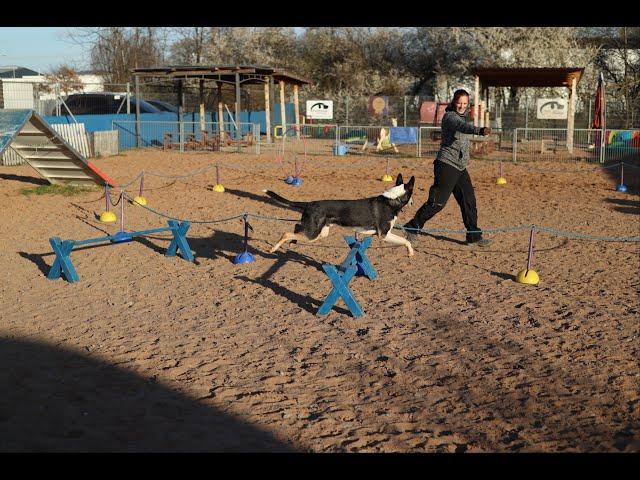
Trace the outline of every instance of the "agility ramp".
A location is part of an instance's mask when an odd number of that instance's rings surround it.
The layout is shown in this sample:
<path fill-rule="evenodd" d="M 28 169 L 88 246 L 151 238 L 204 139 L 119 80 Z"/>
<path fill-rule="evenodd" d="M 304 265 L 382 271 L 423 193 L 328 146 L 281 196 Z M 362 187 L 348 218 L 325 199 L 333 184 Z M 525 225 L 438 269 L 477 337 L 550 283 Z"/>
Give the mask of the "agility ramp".
<path fill-rule="evenodd" d="M 53 184 L 61 185 L 84 186 L 96 185 L 103 186 L 107 183 L 111 186 L 116 186 L 115 182 L 91 163 L 33 110 L 0 110 L 0 159 L 6 149 L 10 149 L 22 158 L 43 177 Z"/>

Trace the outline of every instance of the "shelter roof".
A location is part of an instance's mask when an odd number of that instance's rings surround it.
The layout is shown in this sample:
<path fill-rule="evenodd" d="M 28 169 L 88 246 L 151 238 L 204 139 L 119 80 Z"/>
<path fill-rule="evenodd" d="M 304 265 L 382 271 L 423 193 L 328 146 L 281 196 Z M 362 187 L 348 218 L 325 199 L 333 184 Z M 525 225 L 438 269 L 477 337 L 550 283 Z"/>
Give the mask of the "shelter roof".
<path fill-rule="evenodd" d="M 476 68 L 471 72 L 479 77 L 480 82 L 483 87 L 496 86 L 531 87 L 566 87 L 571 88 L 572 79 L 575 78 L 577 83 L 579 83 L 585 68 Z"/>
<path fill-rule="evenodd" d="M 312 83 L 308 80 L 289 72 L 283 69 L 279 69 L 268 66 L 252 65 L 191 65 L 187 66 L 168 66 L 145 68 L 137 68 L 132 70 L 134 75 L 143 76 L 150 76 L 159 78 L 182 79 L 208 79 L 234 83 L 236 73 L 240 74 L 240 83 L 264 83 L 266 77 L 272 77 L 276 81 L 283 81 L 288 84 L 307 85 Z"/>

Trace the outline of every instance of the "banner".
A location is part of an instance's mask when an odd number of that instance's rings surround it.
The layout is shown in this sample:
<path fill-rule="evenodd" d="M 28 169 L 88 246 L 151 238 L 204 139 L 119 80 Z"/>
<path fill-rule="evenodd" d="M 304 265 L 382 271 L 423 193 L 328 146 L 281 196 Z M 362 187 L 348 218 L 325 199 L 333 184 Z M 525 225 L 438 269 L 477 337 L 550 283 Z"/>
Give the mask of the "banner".
<path fill-rule="evenodd" d="M 368 105 L 369 113 L 376 115 L 386 115 L 390 112 L 388 110 L 389 101 L 388 103 L 389 96 L 370 96 L 368 101 Z"/>
<path fill-rule="evenodd" d="M 568 110 L 567 103 L 568 105 L 567 99 L 559 98 L 555 98 L 551 99 L 537 99 L 536 103 L 537 119 L 567 119 L 567 114 Z"/>
<path fill-rule="evenodd" d="M 306 112 L 307 118 L 312 119 L 318 119 L 333 120 L 333 101 L 327 100 L 306 100 Z"/>

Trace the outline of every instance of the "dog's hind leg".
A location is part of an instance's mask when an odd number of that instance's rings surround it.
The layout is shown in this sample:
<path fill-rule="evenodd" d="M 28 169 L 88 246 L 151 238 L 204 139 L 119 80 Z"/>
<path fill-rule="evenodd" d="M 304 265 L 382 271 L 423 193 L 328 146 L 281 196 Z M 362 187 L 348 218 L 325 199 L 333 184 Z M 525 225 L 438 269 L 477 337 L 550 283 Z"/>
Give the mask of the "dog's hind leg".
<path fill-rule="evenodd" d="M 407 239 L 394 234 L 390 230 L 384 238 L 384 241 L 397 245 L 402 245 L 406 247 L 408 252 L 409 257 L 413 257 L 414 253 L 411 243 Z"/>

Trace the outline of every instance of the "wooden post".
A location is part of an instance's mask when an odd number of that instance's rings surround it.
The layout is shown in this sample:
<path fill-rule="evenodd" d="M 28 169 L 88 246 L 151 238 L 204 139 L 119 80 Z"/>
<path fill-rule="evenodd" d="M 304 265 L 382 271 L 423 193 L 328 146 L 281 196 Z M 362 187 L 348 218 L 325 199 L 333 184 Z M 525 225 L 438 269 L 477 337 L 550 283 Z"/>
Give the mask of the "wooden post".
<path fill-rule="evenodd" d="M 475 75 L 475 90 L 474 111 L 474 126 L 478 126 L 479 108 L 480 104 L 479 95 L 479 76 Z"/>
<path fill-rule="evenodd" d="M 235 77 L 235 95 L 236 99 L 235 106 L 235 112 L 236 134 L 236 140 L 239 142 L 241 139 L 240 119 L 241 101 L 240 80 L 239 73 L 236 72 Z M 240 150 L 240 145 L 238 142 L 238 150 Z"/>
<path fill-rule="evenodd" d="M 266 135 L 266 141 L 269 145 L 271 142 L 271 109 L 270 96 L 269 79 L 270 78 L 266 77 L 264 86 L 265 108 Z"/>
<path fill-rule="evenodd" d="M 199 83 L 200 117 L 200 127 L 202 133 L 206 130 L 205 123 L 205 116 L 204 93 L 204 79 L 200 79 Z M 204 133 L 202 138 L 204 141 Z"/>
<path fill-rule="evenodd" d="M 224 115 L 222 97 L 222 84 L 219 82 L 217 82 L 218 96 L 218 116 L 219 132 L 220 140 L 222 143 L 225 139 L 224 120 Z"/>
<path fill-rule="evenodd" d="M 137 148 L 141 148 L 141 139 L 140 134 L 141 136 L 140 115 L 140 105 L 139 101 L 140 97 L 139 92 L 139 76 L 135 74 L 135 81 L 136 103 L 136 142 Z"/>
<path fill-rule="evenodd" d="M 486 103 L 483 99 L 481 102 L 480 100 L 480 127 L 484 127 L 485 125 L 485 118 L 486 106 L 485 108 Z"/>
<path fill-rule="evenodd" d="M 575 109 L 576 95 L 576 78 L 574 77 L 571 84 L 569 102 L 568 108 L 567 129 L 567 140 L 566 138 L 567 149 L 569 153 L 573 153 L 574 122 Z"/>
<path fill-rule="evenodd" d="M 280 98 L 281 114 L 282 134 L 284 135 L 286 131 L 286 123 L 285 100 L 285 94 L 284 90 L 285 84 L 283 80 L 279 80 L 280 90 Z"/>
<path fill-rule="evenodd" d="M 294 84 L 294 103 L 295 113 L 296 135 L 299 141 L 300 138 L 299 115 L 299 86 L 296 84 Z"/>

